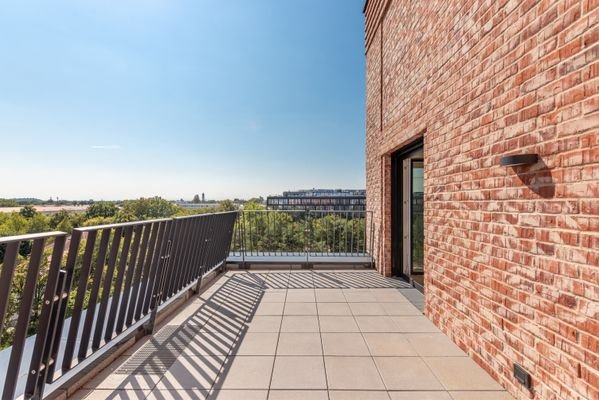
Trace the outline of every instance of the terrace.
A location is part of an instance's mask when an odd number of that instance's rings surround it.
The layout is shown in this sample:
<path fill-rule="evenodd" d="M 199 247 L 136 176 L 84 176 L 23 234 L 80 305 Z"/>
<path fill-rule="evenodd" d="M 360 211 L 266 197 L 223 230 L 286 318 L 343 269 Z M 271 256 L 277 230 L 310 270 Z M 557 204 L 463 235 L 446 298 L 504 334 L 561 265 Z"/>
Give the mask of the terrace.
<path fill-rule="evenodd" d="M 45 249 L 51 248 L 44 299 L 35 335 L 27 335 L 33 298 L 25 291 L 15 320 L 12 346 L 3 351 L 8 355 L 2 375 L 3 399 L 24 398 L 125 399 L 304 399 L 511 399 L 501 387 L 423 315 L 423 295 L 403 280 L 384 278 L 371 269 L 368 215 L 320 215 L 315 219 L 284 212 L 254 213 L 237 212 L 75 229 L 68 242 L 65 232 L 1 239 L 6 249 L 0 280 L 0 312 L 5 309 L 20 244 L 31 241 L 26 287 L 35 287 Z"/>

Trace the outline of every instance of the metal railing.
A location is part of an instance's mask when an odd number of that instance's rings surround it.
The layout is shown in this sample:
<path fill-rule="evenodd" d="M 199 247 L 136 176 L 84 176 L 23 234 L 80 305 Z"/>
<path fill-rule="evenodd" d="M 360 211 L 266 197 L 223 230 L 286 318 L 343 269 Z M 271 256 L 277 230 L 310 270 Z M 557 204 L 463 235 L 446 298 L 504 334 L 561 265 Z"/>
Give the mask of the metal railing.
<path fill-rule="evenodd" d="M 302 211 L 294 210 L 242 210 L 239 214 L 234 233 L 229 262 L 247 263 L 257 262 L 330 263 L 359 263 L 372 264 L 371 251 L 372 247 L 373 231 L 372 214 L 367 211 L 331 211 L 309 210 Z"/>
<path fill-rule="evenodd" d="M 237 212 L 229 212 L 90 227 L 74 229 L 70 238 L 64 231 L 0 238 L 3 257 L 0 279 L 0 336 L 5 352 L 9 352 L 2 389 L 2 399 L 7 400 L 23 394 L 25 399 L 41 399 L 46 385 L 76 370 L 105 348 L 139 329 L 151 334 L 157 313 L 167 302 L 196 285 L 198 290 L 203 276 L 225 263 L 229 251 Z"/>

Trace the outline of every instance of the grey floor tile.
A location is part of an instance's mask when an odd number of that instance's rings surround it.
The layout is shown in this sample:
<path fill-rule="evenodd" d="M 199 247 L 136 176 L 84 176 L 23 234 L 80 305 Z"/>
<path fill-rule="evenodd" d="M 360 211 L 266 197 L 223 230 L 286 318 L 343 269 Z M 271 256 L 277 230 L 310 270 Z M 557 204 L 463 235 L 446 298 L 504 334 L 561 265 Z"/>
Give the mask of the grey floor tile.
<path fill-rule="evenodd" d="M 282 315 L 283 313 L 285 303 L 268 303 L 260 303 L 256 309 L 254 315 L 258 316 L 275 315 Z"/>
<path fill-rule="evenodd" d="M 353 316 L 319 316 L 320 326 L 321 332 L 347 332 L 359 332 L 359 329 Z"/>
<path fill-rule="evenodd" d="M 268 396 L 268 390 L 213 390 L 209 395 L 207 400 L 241 400 L 239 399 L 248 400 L 267 400 Z"/>
<path fill-rule="evenodd" d="M 388 390 L 416 391 L 421 390 L 444 390 L 444 387 L 427 366 L 419 357 L 374 357 L 377 367 Z"/>
<path fill-rule="evenodd" d="M 454 391 L 478 390 L 482 391 L 487 390 L 494 390 L 499 391 L 503 390 L 501 386 L 478 365 L 474 361 L 468 357 L 425 357 L 423 359 L 447 390 Z"/>
<path fill-rule="evenodd" d="M 326 390 L 270 390 L 268 400 L 328 400 L 328 394 Z"/>
<path fill-rule="evenodd" d="M 361 332 L 399 332 L 399 327 L 393 321 L 393 317 L 385 316 L 356 316 L 355 319 L 358 325 Z"/>
<path fill-rule="evenodd" d="M 284 315 L 317 315 L 316 303 L 310 302 L 298 302 L 294 303 L 286 302 L 284 310 Z"/>
<path fill-rule="evenodd" d="M 466 357 L 467 355 L 443 333 L 406 333 L 405 337 L 420 356 L 462 356 Z"/>
<path fill-rule="evenodd" d="M 325 316 L 351 316 L 352 314 L 351 310 L 347 303 L 343 302 L 326 302 L 324 303 L 318 303 L 317 306 L 318 311 L 318 315 Z"/>
<path fill-rule="evenodd" d="M 330 400 L 389 400 L 389 394 L 385 391 L 330 391 L 329 396 Z"/>
<path fill-rule="evenodd" d="M 404 334 L 396 333 L 364 333 L 363 336 L 371 355 L 376 356 L 416 356 L 418 355 L 414 348 L 409 343 Z"/>
<path fill-rule="evenodd" d="M 391 400 L 453 400 L 449 393 L 445 391 L 404 391 L 400 392 L 389 392 Z"/>
<path fill-rule="evenodd" d="M 329 389 L 334 390 L 384 390 L 385 387 L 374 363 L 372 357 L 330 357 L 325 357 L 326 371 L 328 381 Z"/>
<path fill-rule="evenodd" d="M 319 332 L 318 316 L 284 316 L 282 323 L 281 332 Z"/>
<path fill-rule="evenodd" d="M 150 394 L 150 390 L 132 390 L 110 389 L 99 389 L 97 390 L 80 390 L 73 396 L 69 397 L 69 399 L 78 400 L 144 400 Z"/>
<path fill-rule="evenodd" d="M 454 400 L 514 400 L 514 398 L 508 393 L 504 391 L 452 391 L 450 393 L 453 399 Z"/>
<path fill-rule="evenodd" d="M 412 333 L 439 333 L 440 331 L 427 317 L 423 316 L 394 316 L 390 317 L 397 325 L 399 332 Z"/>
<path fill-rule="evenodd" d="M 292 389 L 296 390 L 309 389 L 315 390 L 318 389 L 326 389 L 327 385 L 323 360 L 321 356 L 314 357 L 310 356 L 294 357 L 289 357 L 277 356 L 275 363 L 271 385 L 271 389 L 275 390 L 280 389 Z"/>
<path fill-rule="evenodd" d="M 314 289 L 288 289 L 286 301 L 287 303 L 300 302 L 315 302 L 316 300 Z"/>
<path fill-rule="evenodd" d="M 350 308 L 353 315 L 358 316 L 383 316 L 388 314 L 381 304 L 377 303 L 348 303 Z"/>
<path fill-rule="evenodd" d="M 322 333 L 322 342 L 325 356 L 369 356 L 370 354 L 368 349 L 360 333 Z"/>
<path fill-rule="evenodd" d="M 171 366 L 157 385 L 155 389 L 198 389 L 209 390 L 217 378 L 225 357 L 221 356 L 202 356 L 198 357 L 181 357 Z"/>
<path fill-rule="evenodd" d="M 274 357 L 270 356 L 237 356 L 227 358 L 224 364 L 218 380 L 213 388 L 217 389 L 268 389 L 269 387 L 273 364 Z"/>
<path fill-rule="evenodd" d="M 276 350 L 278 338 L 278 333 L 267 333 L 249 332 L 240 336 L 235 346 L 230 354 L 244 356 L 242 355 L 267 356 L 274 356 Z"/>
<path fill-rule="evenodd" d="M 279 332 L 281 328 L 282 316 L 254 316 L 251 320 L 247 322 L 248 332 Z"/>
<path fill-rule="evenodd" d="M 286 356 L 313 356 L 322 355 L 322 347 L 320 333 L 281 333 L 279 339 L 277 350 L 277 355 Z"/>

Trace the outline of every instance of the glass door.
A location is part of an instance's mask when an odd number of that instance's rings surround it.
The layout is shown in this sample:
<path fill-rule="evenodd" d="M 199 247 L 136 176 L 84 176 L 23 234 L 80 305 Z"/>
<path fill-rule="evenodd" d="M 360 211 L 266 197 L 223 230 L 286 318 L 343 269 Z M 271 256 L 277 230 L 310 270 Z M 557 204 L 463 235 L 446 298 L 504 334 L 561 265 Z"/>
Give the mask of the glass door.
<path fill-rule="evenodd" d="M 423 286 L 424 260 L 424 161 L 421 159 L 422 153 L 421 151 L 411 157 L 403 160 L 403 219 L 403 270 L 404 274 L 411 279 L 413 283 Z"/>

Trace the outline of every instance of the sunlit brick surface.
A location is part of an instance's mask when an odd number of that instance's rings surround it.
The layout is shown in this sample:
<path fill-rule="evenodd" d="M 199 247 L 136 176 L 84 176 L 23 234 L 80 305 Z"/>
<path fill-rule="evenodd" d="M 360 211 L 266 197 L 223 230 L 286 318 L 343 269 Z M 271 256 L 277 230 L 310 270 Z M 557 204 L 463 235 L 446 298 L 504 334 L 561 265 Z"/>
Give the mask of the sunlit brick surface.
<path fill-rule="evenodd" d="M 377 265 L 386 276 L 391 273 L 390 180 L 390 154 L 420 136 L 424 136 L 425 170 L 425 256 L 426 314 L 470 356 L 520 399 L 599 399 L 599 78 L 599 2 L 595 0 L 402 1 L 369 0 L 366 8 L 367 118 L 367 209 L 374 210 Z M 532 167 L 500 167 L 501 156 L 536 152 L 542 161 Z M 531 394 L 512 378 L 512 363 L 520 364 L 532 374 L 533 390 Z"/>

